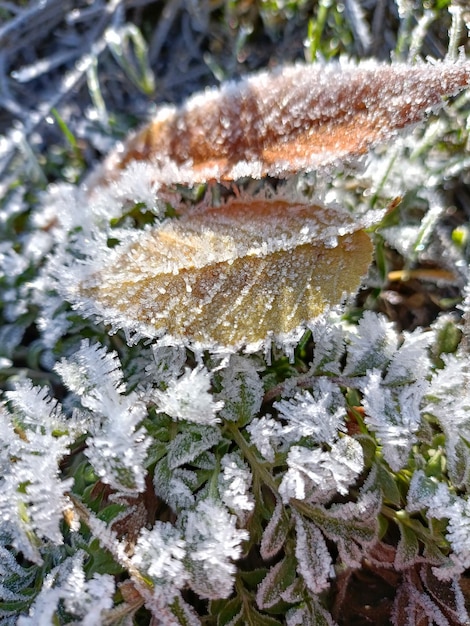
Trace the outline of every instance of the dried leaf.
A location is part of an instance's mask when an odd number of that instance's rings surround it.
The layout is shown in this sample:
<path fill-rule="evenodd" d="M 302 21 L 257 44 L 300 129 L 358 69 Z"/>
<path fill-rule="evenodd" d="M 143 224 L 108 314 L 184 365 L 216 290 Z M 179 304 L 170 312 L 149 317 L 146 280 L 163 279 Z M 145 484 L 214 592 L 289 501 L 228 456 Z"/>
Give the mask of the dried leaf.
<path fill-rule="evenodd" d="M 204 348 L 219 346 L 258 348 L 269 335 L 288 342 L 289 335 L 304 323 L 315 318 L 327 307 L 338 303 L 345 294 L 356 290 L 371 261 L 371 243 L 369 238 L 351 218 L 335 211 L 279 199 L 237 198 L 218 208 L 205 208 L 187 214 L 178 220 L 169 220 L 157 229 L 143 233 L 137 242 L 119 248 L 106 259 L 106 265 L 80 284 L 79 291 L 86 310 L 99 315 L 115 327 L 123 327 L 148 336 L 158 337 L 166 333 L 177 343 L 199 345 Z"/>
<path fill-rule="evenodd" d="M 469 85 L 470 67 L 469 63 L 397 64 L 387 65 L 370 61 L 359 64 L 339 63 L 288 66 L 256 74 L 237 82 L 230 82 L 192 97 L 180 108 L 162 107 L 152 122 L 138 132 L 108 158 L 104 166 L 92 180 L 92 185 L 113 178 L 131 162 L 142 160 L 154 163 L 156 181 L 166 184 L 183 183 L 193 184 L 210 180 L 234 180 L 245 176 L 259 178 L 267 175 L 281 177 L 303 170 L 311 170 L 340 163 L 345 160 L 365 154 L 372 146 L 390 139 L 400 130 L 422 120 L 426 112 L 442 107 L 442 97 L 456 93 Z"/>

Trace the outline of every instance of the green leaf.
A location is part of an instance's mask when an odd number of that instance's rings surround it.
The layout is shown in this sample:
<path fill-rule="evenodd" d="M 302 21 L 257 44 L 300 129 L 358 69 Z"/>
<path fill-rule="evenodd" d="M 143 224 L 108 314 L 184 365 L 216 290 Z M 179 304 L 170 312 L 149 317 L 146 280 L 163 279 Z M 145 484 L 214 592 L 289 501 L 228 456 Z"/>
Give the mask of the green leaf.
<path fill-rule="evenodd" d="M 258 606 L 263 609 L 271 608 L 283 601 L 281 594 L 292 584 L 296 576 L 296 572 L 297 562 L 294 556 L 291 555 L 284 558 L 273 566 L 268 572 L 266 576 L 260 584 L 258 590 L 256 597 L 256 601 Z"/>
<path fill-rule="evenodd" d="M 414 531 L 406 524 L 397 519 L 397 523 L 400 530 L 400 539 L 398 543 L 394 565 L 399 570 L 404 570 L 409 568 L 416 564 L 417 559 L 419 555 L 419 543 Z"/>
<path fill-rule="evenodd" d="M 198 616 L 194 609 L 188 604 L 183 600 L 181 596 L 177 595 L 169 606 L 172 614 L 178 619 L 178 623 L 182 626 L 200 626 L 200 621 Z"/>
<path fill-rule="evenodd" d="M 241 615 L 242 609 L 242 604 L 238 596 L 229 600 L 215 600 L 211 601 L 209 606 L 210 610 L 210 614 L 217 617 L 217 626 L 225 626 Z"/>
<path fill-rule="evenodd" d="M 191 462 L 204 452 L 208 450 L 218 443 L 221 436 L 220 429 L 206 425 L 204 427 L 188 425 L 183 432 L 177 434 L 175 438 L 168 444 L 168 466 L 171 471 L 180 466 Z"/>
<path fill-rule="evenodd" d="M 400 507 L 401 501 L 401 496 L 397 484 L 396 479 L 392 473 L 381 463 L 377 463 L 376 467 L 377 469 L 377 483 L 383 495 L 384 502 L 395 505 L 396 507 Z"/>
<path fill-rule="evenodd" d="M 288 535 L 290 527 L 290 521 L 285 508 L 281 500 L 278 499 L 273 513 L 269 522 L 264 531 L 261 542 L 260 553 L 264 560 L 268 560 L 277 554 L 281 549 Z"/>

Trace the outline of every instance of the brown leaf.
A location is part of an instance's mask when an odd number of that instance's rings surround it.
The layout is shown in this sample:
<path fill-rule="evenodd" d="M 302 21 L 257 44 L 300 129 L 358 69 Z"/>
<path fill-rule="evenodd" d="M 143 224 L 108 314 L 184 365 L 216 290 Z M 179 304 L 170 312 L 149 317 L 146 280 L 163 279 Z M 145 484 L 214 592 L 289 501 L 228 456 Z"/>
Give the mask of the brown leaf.
<path fill-rule="evenodd" d="M 345 294 L 356 290 L 371 261 L 372 247 L 369 237 L 346 215 L 314 206 L 276 199 L 235 198 L 219 208 L 205 208 L 189 213 L 178 220 L 169 220 L 154 231 L 143 233 L 137 242 L 117 249 L 110 257 L 107 265 L 84 281 L 79 288 L 81 298 L 87 300 L 87 306 L 118 327 L 130 328 L 151 336 L 161 336 L 166 331 L 176 343 L 195 343 L 202 347 L 229 346 L 237 348 L 243 345 L 256 349 L 270 334 L 282 340 L 305 322 L 317 317 L 327 306 L 337 304 Z"/>
<path fill-rule="evenodd" d="M 307 171 L 338 164 L 364 154 L 376 144 L 390 139 L 400 130 L 422 120 L 427 111 L 441 107 L 443 96 L 454 94 L 469 85 L 470 63 L 380 64 L 368 61 L 358 65 L 339 63 L 288 66 L 250 76 L 237 83 L 231 82 L 192 97 L 180 108 L 162 107 L 153 121 L 129 139 L 120 150 L 115 151 L 91 182 L 89 186 L 117 177 L 118 171 L 134 161 L 144 160 L 155 164 L 155 180 L 165 184 L 183 183 L 194 184 L 210 180 L 227 181 L 247 176 L 257 178 L 268 175 L 282 178 L 303 169 Z"/>

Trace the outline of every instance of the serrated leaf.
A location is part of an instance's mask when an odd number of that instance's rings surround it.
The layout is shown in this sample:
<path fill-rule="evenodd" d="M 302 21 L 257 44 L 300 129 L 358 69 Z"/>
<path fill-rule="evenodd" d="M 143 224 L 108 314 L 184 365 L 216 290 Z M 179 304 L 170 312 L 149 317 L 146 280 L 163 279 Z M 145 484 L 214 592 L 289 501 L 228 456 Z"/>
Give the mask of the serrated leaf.
<path fill-rule="evenodd" d="M 400 531 L 400 539 L 397 548 L 395 558 L 394 565 L 397 570 L 404 570 L 411 567 L 416 564 L 417 559 L 419 555 L 419 543 L 415 532 L 405 524 L 398 520 L 396 520 Z"/>
<path fill-rule="evenodd" d="M 296 508 L 311 519 L 321 530 L 327 538 L 335 542 L 339 551 L 339 555 L 344 564 L 350 567 L 359 567 L 367 551 L 376 541 L 378 536 L 378 514 L 380 510 L 381 499 L 378 494 L 372 492 L 363 494 L 362 501 L 355 502 L 348 502 L 344 504 L 334 504 L 328 509 L 320 506 L 314 507 L 300 503 L 296 503 Z"/>
<path fill-rule="evenodd" d="M 184 601 L 182 597 L 178 594 L 169 605 L 170 612 L 176 617 L 180 626 L 201 626 L 201 623 L 197 614 L 193 607 Z"/>
<path fill-rule="evenodd" d="M 313 599 L 312 602 L 303 605 L 298 608 L 292 609 L 286 614 L 286 622 L 287 626 L 336 626 L 336 624 L 328 611 L 319 604 L 318 600 Z"/>
<path fill-rule="evenodd" d="M 153 122 L 129 139 L 123 150 L 113 153 L 95 177 L 95 181 L 102 182 L 110 179 L 133 161 L 146 160 L 153 164 L 156 179 L 168 183 L 195 183 L 210 180 L 232 180 L 246 176 L 257 178 L 267 176 L 283 177 L 301 170 L 311 170 L 336 164 L 340 161 L 363 154 L 372 146 L 391 138 L 400 130 L 421 120 L 426 112 L 442 106 L 442 96 L 453 94 L 469 85 L 469 63 L 401 64 L 384 65 L 369 61 L 361 64 L 337 63 L 287 66 L 256 74 L 237 83 L 232 82 L 193 97 L 180 108 L 166 107 L 158 112 Z"/>
<path fill-rule="evenodd" d="M 192 461 L 204 452 L 208 450 L 218 443 L 221 437 L 219 429 L 206 425 L 202 428 L 193 428 L 189 427 L 182 432 L 177 434 L 173 440 L 168 445 L 168 466 L 170 470 L 174 469 Z"/>
<path fill-rule="evenodd" d="M 384 501 L 399 507 L 401 502 L 401 496 L 396 480 L 391 472 L 382 464 L 378 462 L 377 467 L 377 483 L 382 493 Z"/>
<path fill-rule="evenodd" d="M 217 626 L 227 626 L 240 617 L 242 610 L 241 600 L 237 597 L 227 600 L 216 600 L 210 602 L 210 613 L 217 617 Z"/>
<path fill-rule="evenodd" d="M 260 553 L 264 560 L 268 560 L 277 554 L 282 548 L 287 537 L 290 526 L 289 519 L 282 501 L 278 499 L 272 515 L 265 529 L 261 540 Z"/>
<path fill-rule="evenodd" d="M 218 208 L 207 208 L 189 213 L 177 220 L 169 220 L 157 229 L 142 234 L 136 243 L 122 245 L 111 252 L 105 266 L 97 272 L 93 263 L 90 276 L 78 285 L 78 293 L 67 295 L 72 299 L 79 297 L 84 308 L 108 321 L 116 328 L 122 327 L 156 337 L 166 333 L 178 344 L 196 343 L 202 347 L 228 346 L 257 348 L 270 335 L 282 339 L 323 312 L 326 307 L 339 303 L 345 294 L 356 290 L 371 261 L 372 244 L 368 236 L 344 213 L 280 199 L 235 198 Z"/>
<path fill-rule="evenodd" d="M 273 566 L 259 585 L 256 596 L 256 601 L 259 608 L 264 609 L 270 608 L 283 601 L 282 594 L 293 582 L 296 576 L 296 560 L 292 557 L 285 557 Z"/>
<path fill-rule="evenodd" d="M 331 555 L 326 544 L 324 536 L 315 524 L 299 515 L 295 516 L 297 540 L 295 549 L 295 553 L 298 564 L 297 570 L 304 580 L 307 587 L 313 594 L 318 594 L 329 587 L 329 581 L 333 564 Z"/>

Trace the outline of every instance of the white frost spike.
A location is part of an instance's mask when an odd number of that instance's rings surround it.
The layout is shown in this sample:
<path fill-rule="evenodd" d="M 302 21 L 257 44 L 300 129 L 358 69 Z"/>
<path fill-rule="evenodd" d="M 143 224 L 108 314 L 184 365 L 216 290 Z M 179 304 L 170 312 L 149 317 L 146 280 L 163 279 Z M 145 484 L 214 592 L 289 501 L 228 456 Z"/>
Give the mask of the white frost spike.
<path fill-rule="evenodd" d="M 363 402 L 366 413 L 365 421 L 367 426 L 375 432 L 383 447 L 383 454 L 392 469 L 396 472 L 405 465 L 412 446 L 416 439 L 416 434 L 421 422 L 420 404 L 429 387 L 428 383 L 423 380 L 401 387 L 388 387 L 383 383 L 381 373 L 377 370 L 372 370 L 367 374 L 364 386 L 364 398 Z"/>
<path fill-rule="evenodd" d="M 283 430 L 283 436 L 286 441 L 295 442 L 306 436 L 317 443 L 333 444 L 338 438 L 338 431 L 344 431 L 346 413 L 344 404 L 344 398 L 338 386 L 326 378 L 317 378 L 311 393 L 306 391 L 298 392 L 291 400 L 284 400 L 274 403 L 274 407 L 278 410 L 282 419 L 288 421 Z"/>
<path fill-rule="evenodd" d="M 289 452 L 287 460 L 289 468 L 283 478 L 279 487 L 279 492 L 284 502 L 288 502 L 292 498 L 317 502 L 326 501 L 335 493 L 346 494 L 351 483 L 355 481 L 363 468 L 363 451 L 359 442 L 349 436 L 345 435 L 326 452 L 319 448 L 311 450 L 301 446 L 292 446 Z"/>
<path fill-rule="evenodd" d="M 202 365 L 198 365 L 194 370 L 186 369 L 184 375 L 179 378 L 170 381 L 165 391 L 155 390 L 154 397 L 158 410 L 165 413 L 174 419 L 185 420 L 199 424 L 214 424 L 220 421 L 216 414 L 224 407 L 223 401 L 215 402 L 210 392 L 211 376 L 207 369 Z"/>
<path fill-rule="evenodd" d="M 186 565 L 191 574 L 190 585 L 192 589 L 202 597 L 213 599 L 226 598 L 232 593 L 236 568 L 232 561 L 241 557 L 241 542 L 249 538 L 247 531 L 236 529 L 236 517 L 229 514 L 226 509 L 216 502 L 211 500 L 204 500 L 199 502 L 194 511 L 189 511 L 182 522 L 187 548 L 188 559 Z"/>

